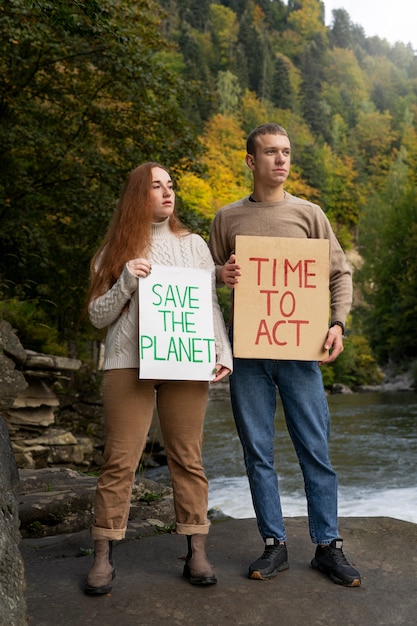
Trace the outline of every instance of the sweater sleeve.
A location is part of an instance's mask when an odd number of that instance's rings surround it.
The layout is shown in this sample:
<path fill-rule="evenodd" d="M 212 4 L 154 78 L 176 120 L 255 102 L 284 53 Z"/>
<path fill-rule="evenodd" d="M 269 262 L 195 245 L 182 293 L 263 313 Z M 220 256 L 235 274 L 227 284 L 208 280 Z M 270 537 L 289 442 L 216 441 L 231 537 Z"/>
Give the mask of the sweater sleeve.
<path fill-rule="evenodd" d="M 218 301 L 216 287 L 216 283 L 215 268 L 213 260 L 207 245 L 202 238 L 198 236 L 196 248 L 197 256 L 199 260 L 198 267 L 202 269 L 208 269 L 211 271 L 212 287 L 213 323 L 214 328 L 216 355 L 216 362 L 228 368 L 232 371 L 233 367 L 233 361 L 231 348 L 226 329 L 223 317 Z"/>
<path fill-rule="evenodd" d="M 90 302 L 88 308 L 89 316 L 92 323 L 95 327 L 100 329 L 108 326 L 114 322 L 120 315 L 127 304 L 138 287 L 138 278 L 130 272 L 126 264 L 119 278 L 113 286 L 106 293 Z"/>
<path fill-rule="evenodd" d="M 350 310 L 352 303 L 353 290 L 352 279 L 352 270 L 348 264 L 343 250 L 332 228 L 328 219 L 320 209 L 321 216 L 319 229 L 315 236 L 321 238 L 326 237 L 329 241 L 329 281 L 331 321 L 339 321 L 345 324 L 347 316 Z"/>
<path fill-rule="evenodd" d="M 339 321 L 345 324 L 347 316 L 351 308 L 353 295 L 352 272 L 347 262 L 343 251 L 334 234 L 330 239 L 330 280 L 329 284 L 330 294 L 331 321 Z"/>
<path fill-rule="evenodd" d="M 215 273 L 218 286 L 223 286 L 223 283 L 220 277 L 220 270 L 229 258 L 232 251 L 226 237 L 226 228 L 224 228 L 222 222 L 223 212 L 219 211 L 214 218 L 211 227 L 208 245 L 215 265 Z"/>

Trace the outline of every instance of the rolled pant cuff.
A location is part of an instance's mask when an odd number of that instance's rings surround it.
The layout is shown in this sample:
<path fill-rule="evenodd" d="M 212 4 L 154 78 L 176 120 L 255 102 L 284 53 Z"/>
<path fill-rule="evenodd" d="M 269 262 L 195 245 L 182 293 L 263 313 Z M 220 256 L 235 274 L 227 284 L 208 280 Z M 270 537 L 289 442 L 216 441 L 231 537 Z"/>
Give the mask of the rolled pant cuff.
<path fill-rule="evenodd" d="M 122 529 L 110 529 L 97 527 L 93 526 L 90 531 L 91 536 L 95 539 L 106 539 L 110 541 L 116 541 L 124 539 L 126 534 L 126 528 Z"/>
<path fill-rule="evenodd" d="M 192 524 L 188 524 L 176 523 L 176 533 L 184 535 L 203 534 L 208 534 L 210 526 L 210 522 L 208 520 L 207 523 L 203 525 Z"/>

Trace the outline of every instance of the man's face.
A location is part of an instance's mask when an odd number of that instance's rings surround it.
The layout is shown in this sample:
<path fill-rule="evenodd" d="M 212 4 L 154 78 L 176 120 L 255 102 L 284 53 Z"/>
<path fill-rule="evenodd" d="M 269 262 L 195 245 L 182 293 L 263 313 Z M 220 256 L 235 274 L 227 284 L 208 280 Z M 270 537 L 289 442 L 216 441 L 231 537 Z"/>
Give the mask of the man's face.
<path fill-rule="evenodd" d="M 254 155 L 247 155 L 246 162 L 252 171 L 256 185 L 263 185 L 269 187 L 280 187 L 286 180 L 290 172 L 291 149 L 290 142 L 287 136 L 278 134 L 266 134 L 257 136 L 255 141 L 256 151 Z"/>

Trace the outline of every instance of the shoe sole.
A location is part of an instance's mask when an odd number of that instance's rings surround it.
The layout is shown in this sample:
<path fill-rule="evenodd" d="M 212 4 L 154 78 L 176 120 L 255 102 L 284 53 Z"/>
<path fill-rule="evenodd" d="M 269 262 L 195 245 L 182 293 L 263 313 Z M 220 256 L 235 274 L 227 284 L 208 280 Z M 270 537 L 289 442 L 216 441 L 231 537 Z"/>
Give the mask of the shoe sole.
<path fill-rule="evenodd" d="M 216 576 L 203 576 L 205 575 L 197 576 L 192 576 L 190 569 L 186 563 L 183 570 L 183 577 L 187 579 L 192 585 L 201 586 L 207 586 L 217 584 L 217 580 Z"/>
<path fill-rule="evenodd" d="M 202 578 L 196 577 L 187 577 L 190 583 L 190 584 L 198 586 L 207 586 L 217 584 L 217 579 L 212 577 L 200 577 Z"/>
<path fill-rule="evenodd" d="M 112 585 L 107 585 L 109 586 L 97 587 L 85 587 L 84 592 L 85 594 L 90 595 L 104 595 L 111 592 L 112 590 Z"/>
<path fill-rule="evenodd" d="M 89 586 L 87 583 L 84 589 L 84 593 L 88 595 L 104 595 L 111 592 L 113 587 L 112 583 L 107 584 L 109 585 L 98 587 Z M 113 570 L 112 574 L 112 578 L 111 580 L 113 581 L 116 575 L 115 570 Z"/>
<path fill-rule="evenodd" d="M 361 587 L 361 578 L 355 578 L 350 581 L 341 579 L 336 576 L 331 572 L 321 566 L 314 558 L 311 562 L 312 568 L 317 570 L 325 574 L 336 584 L 341 585 L 347 587 Z"/>
<path fill-rule="evenodd" d="M 279 572 L 289 569 L 289 563 L 285 562 L 278 568 L 272 571 L 270 574 L 264 575 L 258 570 L 254 570 L 253 572 L 249 572 L 249 573 L 248 577 L 253 580 L 270 580 L 270 579 L 275 577 Z"/>

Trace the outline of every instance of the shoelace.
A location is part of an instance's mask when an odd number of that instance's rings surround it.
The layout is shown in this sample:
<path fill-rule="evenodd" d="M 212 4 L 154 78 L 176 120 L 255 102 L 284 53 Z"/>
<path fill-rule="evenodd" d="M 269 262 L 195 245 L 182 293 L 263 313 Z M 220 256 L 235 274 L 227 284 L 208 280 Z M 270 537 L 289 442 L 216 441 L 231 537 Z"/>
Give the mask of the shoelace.
<path fill-rule="evenodd" d="M 325 549 L 330 551 L 333 558 L 336 563 L 342 565 L 348 565 L 347 559 L 346 558 L 341 548 L 339 548 L 329 547 Z"/>
<path fill-rule="evenodd" d="M 269 559 L 275 556 L 284 546 L 280 544 L 278 545 L 265 546 L 264 552 L 261 557 L 261 559 Z"/>

